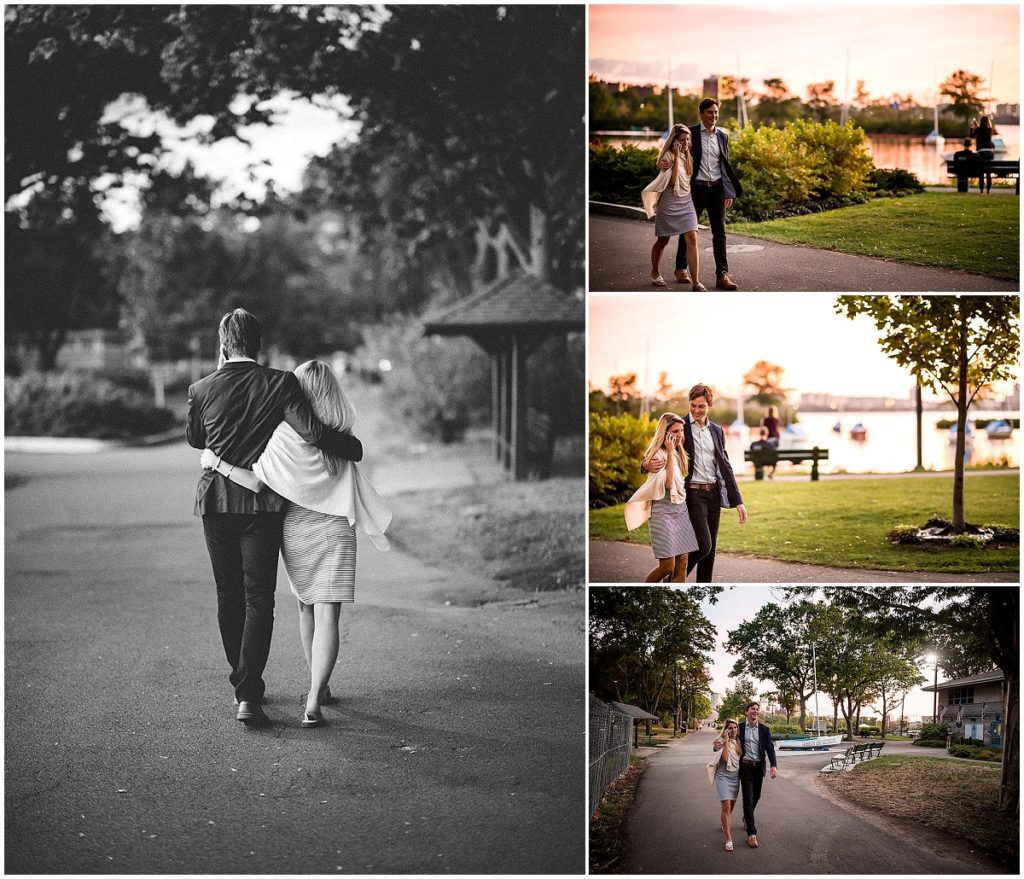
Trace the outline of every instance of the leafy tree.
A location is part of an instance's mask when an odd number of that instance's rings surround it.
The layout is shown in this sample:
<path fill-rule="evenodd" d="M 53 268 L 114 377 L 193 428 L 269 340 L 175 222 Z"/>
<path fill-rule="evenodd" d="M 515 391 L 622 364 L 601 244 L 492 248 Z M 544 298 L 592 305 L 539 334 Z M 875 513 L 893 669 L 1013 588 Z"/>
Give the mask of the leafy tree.
<path fill-rule="evenodd" d="M 877 695 L 878 657 L 875 638 L 865 625 L 863 616 L 857 608 L 832 605 L 824 609 L 818 644 L 818 680 L 820 689 L 827 694 L 842 713 L 846 724 L 846 735 L 852 739 L 861 704 L 874 699 Z"/>
<path fill-rule="evenodd" d="M 807 106 L 816 121 L 823 122 L 830 118 L 829 111 L 838 105 L 838 99 L 834 96 L 835 84 L 833 80 L 808 84 L 807 89 L 808 98 Z"/>
<path fill-rule="evenodd" d="M 885 739 L 888 714 L 906 693 L 914 687 L 924 682 L 925 678 L 921 674 L 911 655 L 914 651 L 904 642 L 895 640 L 891 636 L 877 644 L 876 683 L 878 697 L 881 702 L 881 737 Z"/>
<path fill-rule="evenodd" d="M 935 391 L 945 391 L 956 407 L 958 432 L 955 452 L 952 515 L 953 528 L 959 531 L 965 530 L 964 493 L 965 436 L 968 409 L 980 387 L 989 382 L 1012 377 L 1019 361 L 1019 300 L 1015 297 L 987 296 L 844 296 L 837 299 L 836 310 L 851 319 L 864 314 L 872 319 L 880 333 L 879 344 L 883 352 L 900 365 L 908 368 L 921 383 Z"/>
<path fill-rule="evenodd" d="M 834 604 L 856 608 L 869 615 L 875 633 L 887 632 L 898 640 L 927 642 L 936 630 L 957 630 L 985 645 L 992 663 L 1005 675 L 1004 736 L 999 807 L 1001 811 L 1017 812 L 1019 807 L 1019 675 L 1020 596 L 1018 587 L 973 586 L 915 586 L 864 586 L 820 587 Z M 799 587 L 806 592 L 814 589 Z"/>
<path fill-rule="evenodd" d="M 791 389 L 782 386 L 782 379 L 784 368 L 776 364 L 763 360 L 759 360 L 744 374 L 743 379 L 747 388 L 753 391 L 752 399 L 762 406 L 779 405 L 785 400 L 788 393 Z"/>
<path fill-rule="evenodd" d="M 728 719 L 743 719 L 744 706 L 750 702 L 756 700 L 756 687 L 752 679 L 741 675 L 736 678 L 735 685 L 732 689 L 727 689 L 724 697 L 718 709 L 718 722 L 723 722 Z"/>
<path fill-rule="evenodd" d="M 813 680 L 812 643 L 818 638 L 822 623 L 820 606 L 807 600 L 794 605 L 767 604 L 761 607 L 753 618 L 727 633 L 725 648 L 738 657 L 731 673 L 736 676 L 745 674 L 772 681 L 780 690 L 792 695 L 800 704 L 800 727 L 806 727 L 806 701 L 814 693 Z"/>
<path fill-rule="evenodd" d="M 638 377 L 635 372 L 610 376 L 608 382 L 609 392 L 608 397 L 616 406 L 616 412 L 621 413 L 624 407 L 627 412 L 632 411 L 632 404 L 640 399 L 641 394 L 637 386 Z"/>
<path fill-rule="evenodd" d="M 979 95 L 984 81 L 982 77 L 961 69 L 956 69 L 940 86 L 940 94 L 950 99 L 950 112 L 963 119 L 965 128 L 968 121 L 972 116 L 976 116 L 984 110 L 984 103 Z"/>
<path fill-rule="evenodd" d="M 598 588 L 590 590 L 590 689 L 599 698 L 627 702 L 634 701 L 652 714 L 656 713 L 664 695 L 671 690 L 673 672 L 679 661 L 708 664 L 716 630 L 698 607 L 700 594 L 713 594 L 713 590 L 676 590 L 663 586 Z"/>

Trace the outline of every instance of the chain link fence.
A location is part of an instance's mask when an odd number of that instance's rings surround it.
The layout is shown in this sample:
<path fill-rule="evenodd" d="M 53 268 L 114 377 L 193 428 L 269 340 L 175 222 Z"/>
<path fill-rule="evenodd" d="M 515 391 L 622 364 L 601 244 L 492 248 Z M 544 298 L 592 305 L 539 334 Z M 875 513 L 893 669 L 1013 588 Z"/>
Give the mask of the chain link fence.
<path fill-rule="evenodd" d="M 592 696 L 589 702 L 589 797 L 590 815 L 594 813 L 605 790 L 629 767 L 633 733 L 633 718 L 614 709 Z"/>

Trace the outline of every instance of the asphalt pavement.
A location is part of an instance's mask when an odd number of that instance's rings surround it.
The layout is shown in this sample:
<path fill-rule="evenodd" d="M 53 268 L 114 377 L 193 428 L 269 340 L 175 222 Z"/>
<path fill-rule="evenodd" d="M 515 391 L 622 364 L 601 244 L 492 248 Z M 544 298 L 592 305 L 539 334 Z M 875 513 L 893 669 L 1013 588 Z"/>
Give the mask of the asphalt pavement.
<path fill-rule="evenodd" d="M 341 703 L 325 708 L 327 727 L 307 731 L 298 726 L 308 678 L 299 645 L 296 607 L 282 567 L 279 573 L 275 633 L 266 676 L 269 729 L 248 728 L 237 722 L 216 622 L 215 593 L 199 520 L 191 516 L 199 453 L 182 444 L 77 455 L 6 454 L 5 529 L 5 871 L 9 873 L 581 873 L 585 865 L 583 599 L 579 591 L 485 602 L 496 587 L 462 572 L 431 567 L 397 549 L 385 554 L 361 540 L 355 604 L 341 609 L 341 652 L 330 686 Z M 422 487 L 381 472 L 379 482 L 392 497 L 398 547 L 403 519 L 417 514 L 405 492 Z"/>
<path fill-rule="evenodd" d="M 935 840 L 916 836 L 912 829 L 897 827 L 891 819 L 873 820 L 826 797 L 816 783 L 819 770 L 829 762 L 827 754 L 777 751 L 779 774 L 777 779 L 765 778 L 757 815 L 759 849 L 748 848 L 742 828 L 741 801 L 733 811 L 734 852 L 725 852 L 718 797 L 707 777 L 706 768 L 716 731 L 707 729 L 695 732 L 650 757 L 625 828 L 625 853 L 617 871 L 626 874 L 730 874 L 735 876 L 774 874 L 968 874 L 1006 872 L 986 859 L 970 852 L 966 846 L 936 845 Z M 899 750 L 886 745 L 886 752 Z"/>
<path fill-rule="evenodd" d="M 730 233 L 727 225 L 729 274 L 741 291 L 910 292 L 989 291 L 1018 291 L 1021 283 L 982 275 L 931 267 L 918 266 L 813 248 L 779 243 Z M 650 278 L 650 252 L 654 241 L 653 222 L 596 213 L 592 210 L 589 217 L 590 228 L 588 266 L 590 291 L 650 291 L 687 292 L 690 286 L 677 284 L 672 275 L 676 250 L 675 241 L 670 243 L 662 257 L 662 273 L 669 285 L 665 288 L 653 287 Z M 701 280 L 713 293 L 715 277 L 710 230 L 698 232 L 701 255 Z"/>
<path fill-rule="evenodd" d="M 714 578 L 715 582 L 730 583 L 763 582 L 770 583 L 931 582 L 970 583 L 1018 582 L 1020 578 L 1016 571 L 982 574 L 948 574 L 933 572 L 910 572 L 839 568 L 716 552 Z M 655 564 L 650 546 L 609 540 L 589 540 L 589 583 L 641 583 Z"/>

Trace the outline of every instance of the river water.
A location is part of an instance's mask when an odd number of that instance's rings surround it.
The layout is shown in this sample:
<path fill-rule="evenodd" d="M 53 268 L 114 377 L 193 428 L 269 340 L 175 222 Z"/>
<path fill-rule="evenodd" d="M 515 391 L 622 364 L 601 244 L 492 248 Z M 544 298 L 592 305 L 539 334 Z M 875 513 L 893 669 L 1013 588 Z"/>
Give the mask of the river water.
<path fill-rule="evenodd" d="M 821 473 L 906 472 L 916 467 L 916 416 L 913 411 L 851 412 L 801 412 L 799 426 L 807 436 L 797 444 L 801 448 L 821 447 L 829 450 L 829 460 L 818 464 Z M 924 468 L 936 470 L 951 470 L 954 465 L 955 444 L 949 440 L 948 430 L 935 428 L 935 423 L 941 419 L 956 420 L 956 411 L 950 410 L 924 411 L 922 419 L 923 429 L 922 452 Z M 1017 467 L 1021 461 L 1017 429 L 1008 440 L 990 440 L 984 430 L 975 430 L 967 451 L 968 464 L 980 464 L 1005 461 L 1009 466 Z M 753 473 L 753 464 L 743 463 L 743 452 L 757 435 L 739 436 L 729 433 L 727 442 L 730 459 L 737 472 Z M 972 411 L 968 419 L 1012 419 L 1020 417 L 1020 412 Z M 849 431 L 858 421 L 867 428 L 867 438 L 862 441 L 850 439 Z M 783 464 L 778 472 L 784 475 L 792 465 Z M 839 433 L 832 431 L 837 421 L 842 425 Z"/>
<path fill-rule="evenodd" d="M 902 168 L 912 172 L 924 183 L 933 184 L 956 182 L 946 177 L 945 158 L 960 148 L 963 141 L 948 137 L 942 147 L 926 145 L 923 136 L 868 135 L 868 147 L 877 168 Z M 1006 154 L 999 154 L 998 158 L 1020 159 L 1020 127 L 1013 125 L 999 125 L 997 131 L 1007 144 Z M 600 138 L 603 145 L 620 146 L 627 141 L 642 146 L 658 146 L 660 134 L 648 136 L 639 135 L 634 138 Z"/>

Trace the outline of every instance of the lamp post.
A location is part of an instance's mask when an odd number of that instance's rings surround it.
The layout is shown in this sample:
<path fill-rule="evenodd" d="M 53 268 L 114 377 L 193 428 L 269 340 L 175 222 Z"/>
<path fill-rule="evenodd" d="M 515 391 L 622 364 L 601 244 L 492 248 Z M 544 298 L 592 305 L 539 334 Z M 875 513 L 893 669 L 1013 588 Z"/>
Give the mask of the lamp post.
<path fill-rule="evenodd" d="M 937 682 L 938 662 L 939 656 L 933 652 L 926 655 L 926 660 L 934 665 L 933 701 L 933 722 L 938 722 L 937 703 Z"/>

